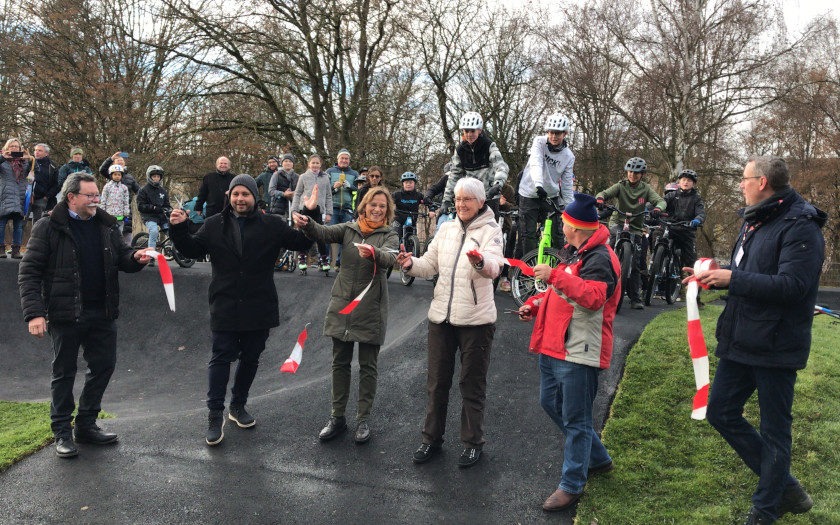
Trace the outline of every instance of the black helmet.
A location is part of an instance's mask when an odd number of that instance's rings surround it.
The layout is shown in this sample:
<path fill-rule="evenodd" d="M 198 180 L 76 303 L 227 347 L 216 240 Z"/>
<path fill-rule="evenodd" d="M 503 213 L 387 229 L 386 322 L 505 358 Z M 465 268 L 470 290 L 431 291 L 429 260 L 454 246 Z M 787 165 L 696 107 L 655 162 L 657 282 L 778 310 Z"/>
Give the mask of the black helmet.
<path fill-rule="evenodd" d="M 686 169 L 680 172 L 678 179 L 685 177 L 690 178 L 693 182 L 697 183 L 697 174 L 694 170 Z"/>
<path fill-rule="evenodd" d="M 625 165 L 624 170 L 633 172 L 638 173 L 646 173 L 646 163 L 644 159 L 637 157 L 633 157 L 628 160 Z"/>

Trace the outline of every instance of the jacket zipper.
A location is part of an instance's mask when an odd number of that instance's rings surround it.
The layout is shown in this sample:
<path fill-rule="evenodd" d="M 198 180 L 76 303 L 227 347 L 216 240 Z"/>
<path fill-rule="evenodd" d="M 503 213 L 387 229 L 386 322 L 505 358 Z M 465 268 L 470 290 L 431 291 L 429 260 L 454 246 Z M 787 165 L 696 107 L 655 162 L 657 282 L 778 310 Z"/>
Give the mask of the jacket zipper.
<path fill-rule="evenodd" d="M 447 308 L 447 313 L 445 319 L 446 322 L 448 322 L 451 314 L 451 308 L 454 297 L 455 275 L 456 277 L 457 266 L 460 255 L 466 240 L 466 229 L 465 226 L 462 235 L 462 239 L 458 250 L 456 254 L 456 258 L 454 262 L 450 285 L 450 295 Z"/>

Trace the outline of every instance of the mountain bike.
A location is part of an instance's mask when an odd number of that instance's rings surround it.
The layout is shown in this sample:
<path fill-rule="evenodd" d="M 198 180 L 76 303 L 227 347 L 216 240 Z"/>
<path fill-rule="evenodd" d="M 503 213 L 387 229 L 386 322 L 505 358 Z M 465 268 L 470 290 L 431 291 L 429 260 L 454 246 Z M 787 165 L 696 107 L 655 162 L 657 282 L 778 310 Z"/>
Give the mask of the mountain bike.
<path fill-rule="evenodd" d="M 168 229 L 160 229 L 156 250 L 164 255 L 165 259 L 169 261 L 174 259 L 178 265 L 184 268 L 190 268 L 195 264 L 196 260 L 182 255 L 175 247 L 173 242 L 168 235 Z M 136 249 L 148 248 L 149 236 L 148 232 L 139 232 L 132 239 L 131 246 Z"/>
<path fill-rule="evenodd" d="M 633 262 L 640 250 L 640 238 L 641 234 L 633 232 L 630 227 L 633 218 L 649 213 L 646 209 L 636 213 L 626 212 L 620 210 L 614 206 L 606 205 L 606 208 L 624 217 L 624 221 L 623 225 L 619 231 L 611 233 L 613 249 L 619 261 L 621 269 L 621 275 L 622 295 L 629 295 L 631 279 L 635 270 Z M 620 311 L 623 300 L 620 300 L 617 305 L 616 314 Z"/>
<path fill-rule="evenodd" d="M 690 227 L 690 221 L 670 221 L 663 217 L 659 219 L 660 225 L 656 227 L 660 230 L 653 251 L 653 258 L 650 267 L 650 281 L 645 292 L 644 301 L 646 305 L 650 305 L 653 296 L 662 296 L 668 304 L 674 304 L 679 296 L 681 285 L 681 250 L 674 245 L 674 240 L 670 235 L 670 228 L 675 227 Z"/>
<path fill-rule="evenodd" d="M 547 264 L 552 267 L 556 267 L 561 261 L 560 251 L 552 246 L 552 231 L 553 221 L 562 213 L 562 209 L 551 199 L 547 199 L 553 209 L 548 214 L 541 228 L 540 241 L 537 249 L 530 251 L 522 257 L 522 261 L 532 268 L 539 264 Z M 522 306 L 533 295 L 544 292 L 548 287 L 547 283 L 533 276 L 526 276 L 519 267 L 511 267 L 509 271 L 511 286 L 511 293 L 518 306 Z"/>
<path fill-rule="evenodd" d="M 500 227 L 503 231 L 503 253 L 504 257 L 514 257 L 514 253 L 517 240 L 519 223 L 518 224 L 519 213 L 518 209 L 513 209 L 508 211 L 500 211 L 500 215 L 498 221 Z M 511 227 L 505 234 L 504 230 L 504 224 L 506 216 L 511 219 Z M 494 279 L 494 290 L 497 288 L 501 278 L 501 271 L 500 275 Z"/>

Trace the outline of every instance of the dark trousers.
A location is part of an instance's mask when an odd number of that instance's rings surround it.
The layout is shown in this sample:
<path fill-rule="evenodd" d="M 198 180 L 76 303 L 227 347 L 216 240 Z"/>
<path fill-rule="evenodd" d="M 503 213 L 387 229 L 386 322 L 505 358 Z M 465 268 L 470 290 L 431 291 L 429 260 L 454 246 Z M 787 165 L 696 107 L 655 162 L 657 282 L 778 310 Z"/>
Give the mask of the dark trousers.
<path fill-rule="evenodd" d="M 430 322 L 428 340 L 428 369 L 427 382 L 428 400 L 422 436 L 425 443 L 436 444 L 442 443 L 445 430 L 449 397 L 455 366 L 456 354 L 460 348 L 460 369 L 459 387 L 462 397 L 461 424 L 460 439 L 467 446 L 480 447 L 485 443 L 483 424 L 486 393 L 487 374 L 493 337 L 495 332 L 495 324 L 457 327 L 445 322 L 439 324 Z"/>
<path fill-rule="evenodd" d="M 545 199 L 531 198 L 524 197 L 520 195 L 519 212 L 520 235 L 523 243 L 523 255 L 537 248 L 540 240 L 537 234 L 538 225 L 545 221 L 549 212 L 553 210 L 551 206 Z M 552 246 L 561 249 L 564 242 L 564 237 L 562 231 L 562 219 L 558 216 L 553 217 L 552 232 Z M 559 204 L 559 196 L 551 199 L 557 204 Z"/>
<path fill-rule="evenodd" d="M 760 511 L 775 518 L 782 494 L 787 487 L 794 486 L 799 483 L 790 473 L 792 407 L 797 371 L 792 369 L 749 366 L 723 358 L 718 363 L 711 389 L 707 412 L 707 419 L 755 474 L 759 476 L 758 485 L 752 497 L 753 505 Z M 743 417 L 743 409 L 746 402 L 757 390 L 760 416 L 760 427 L 758 431 Z"/>
<path fill-rule="evenodd" d="M 212 355 L 208 367 L 209 390 L 207 396 L 207 405 L 210 410 L 223 410 L 224 406 L 227 386 L 229 381 L 231 362 L 239 360 L 236 370 L 232 390 L 231 405 L 246 405 L 249 391 L 257 372 L 260 356 L 264 349 L 269 333 L 269 329 L 245 331 L 212 331 Z"/>
<path fill-rule="evenodd" d="M 69 436 L 71 429 L 72 413 L 75 407 L 73 389 L 77 368 L 79 348 L 83 349 L 83 357 L 88 366 L 85 378 L 85 383 L 80 397 L 76 422 L 77 427 L 92 426 L 95 422 L 101 409 L 101 400 L 116 366 L 116 342 L 117 334 L 115 322 L 105 318 L 104 310 L 83 310 L 78 322 L 49 322 L 48 329 L 52 340 L 54 356 L 52 363 L 51 390 L 51 428 L 55 435 Z"/>
<path fill-rule="evenodd" d="M 337 417 L 344 416 L 348 401 L 351 382 L 351 365 L 355 343 L 351 341 L 342 341 L 333 337 L 332 384 L 332 406 L 331 415 Z M 367 421 L 376 394 L 378 373 L 377 368 L 377 363 L 380 346 L 366 343 L 358 342 L 359 382 L 357 421 Z"/>
<path fill-rule="evenodd" d="M 691 231 L 673 229 L 669 231 L 674 243 L 674 247 L 681 250 L 681 259 L 680 263 L 682 267 L 693 267 L 696 260 L 696 240 L 695 233 Z"/>

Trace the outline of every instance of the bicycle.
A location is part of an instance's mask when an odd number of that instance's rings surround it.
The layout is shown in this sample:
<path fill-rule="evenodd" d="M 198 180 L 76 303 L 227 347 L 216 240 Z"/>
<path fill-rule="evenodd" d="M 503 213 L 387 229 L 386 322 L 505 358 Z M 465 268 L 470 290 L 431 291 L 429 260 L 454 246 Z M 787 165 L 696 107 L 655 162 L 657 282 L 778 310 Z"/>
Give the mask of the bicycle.
<path fill-rule="evenodd" d="M 648 214 L 649 210 L 643 210 L 637 213 L 625 212 L 611 205 L 606 205 L 605 208 L 624 216 L 624 222 L 620 231 L 611 233 L 613 249 L 619 261 L 621 269 L 621 277 L 622 295 L 629 295 L 631 279 L 633 275 L 634 267 L 633 261 L 640 249 L 640 243 L 635 241 L 641 234 L 632 232 L 630 226 L 632 219 L 638 216 Z M 623 300 L 619 300 L 617 305 L 616 314 L 620 311 Z"/>
<path fill-rule="evenodd" d="M 653 258 L 650 267 L 650 281 L 645 292 L 644 303 L 650 306 L 652 297 L 656 295 L 664 297 L 667 304 L 674 304 L 679 296 L 681 287 L 681 249 L 674 247 L 674 241 L 670 234 L 670 228 L 675 227 L 690 227 L 690 221 L 671 221 L 664 218 L 659 219 L 661 224 L 656 227 L 662 231 L 658 236 L 653 251 Z"/>
<path fill-rule="evenodd" d="M 419 257 L 421 254 L 420 250 L 421 244 L 415 232 L 415 228 L 410 214 L 403 225 L 399 226 L 402 231 L 402 244 L 406 252 L 411 253 L 413 257 Z M 405 272 L 401 271 L 400 279 L 403 286 L 409 286 L 414 282 L 415 277 L 409 275 Z M 389 278 L 394 268 L 390 267 L 386 274 L 386 278 Z M 428 217 L 427 213 L 417 213 L 418 219 L 422 217 Z"/>
<path fill-rule="evenodd" d="M 182 255 L 175 247 L 173 242 L 168 235 L 168 229 L 160 229 L 156 250 L 164 255 L 165 259 L 169 261 L 174 259 L 178 265 L 184 268 L 190 268 L 195 264 L 196 260 Z M 149 236 L 148 232 L 139 232 L 132 239 L 131 246 L 136 249 L 139 249 L 148 247 Z"/>
<path fill-rule="evenodd" d="M 508 211 L 500 211 L 500 215 L 498 221 L 499 226 L 503 232 L 502 242 L 503 254 L 506 257 L 514 257 L 515 250 L 518 234 L 518 226 L 519 213 L 518 209 L 513 209 Z M 504 224 L 506 216 L 511 219 L 511 225 L 509 230 L 505 234 L 504 229 Z M 497 288 L 501 278 L 501 272 L 498 278 L 494 279 L 494 290 Z"/>
<path fill-rule="evenodd" d="M 530 251 L 521 258 L 523 262 L 532 268 L 539 264 L 547 264 L 552 267 L 556 267 L 561 261 L 560 251 L 552 246 L 552 229 L 554 218 L 562 213 L 562 209 L 551 199 L 547 199 L 553 209 L 548 214 L 541 228 L 540 241 L 537 249 Z M 518 306 L 522 306 L 533 295 L 546 291 L 548 287 L 547 283 L 533 276 L 526 276 L 519 267 L 511 267 L 509 272 L 511 285 L 511 293 Z"/>
<path fill-rule="evenodd" d="M 297 268 L 297 255 L 295 251 L 286 249 L 277 260 L 275 266 L 275 270 L 281 271 L 285 271 L 289 273 L 294 273 Z M 293 229 L 293 222 L 291 217 L 291 213 L 287 213 L 287 224 Z"/>

